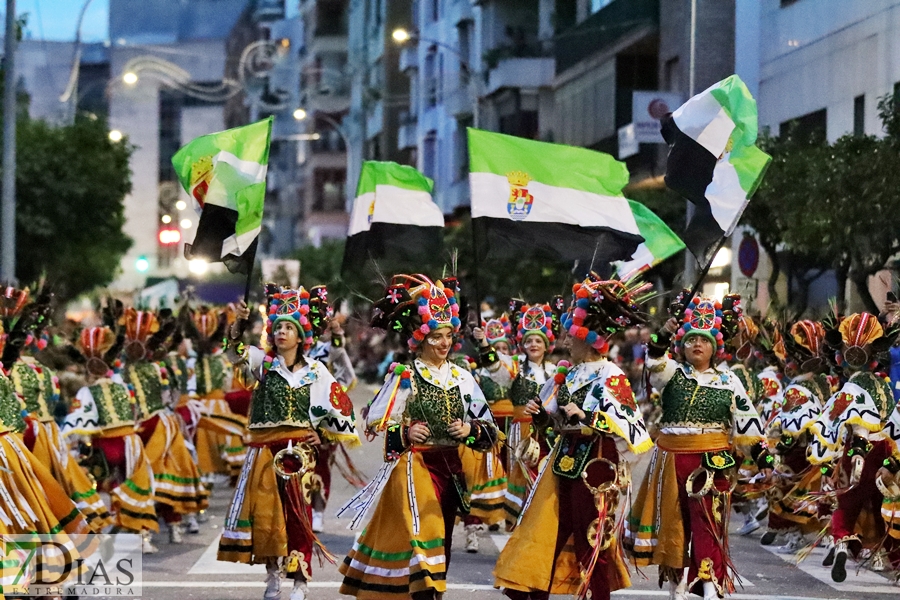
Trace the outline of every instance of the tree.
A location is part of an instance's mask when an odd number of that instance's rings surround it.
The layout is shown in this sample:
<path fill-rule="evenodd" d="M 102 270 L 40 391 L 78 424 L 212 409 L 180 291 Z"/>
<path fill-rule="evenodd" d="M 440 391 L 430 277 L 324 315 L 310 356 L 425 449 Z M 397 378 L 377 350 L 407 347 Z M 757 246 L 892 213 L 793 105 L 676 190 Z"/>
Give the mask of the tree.
<path fill-rule="evenodd" d="M 109 139 L 105 120 L 79 116 L 72 125 L 57 127 L 21 116 L 17 125 L 17 240 L 17 276 L 20 281 L 31 282 L 45 276 L 58 296 L 65 300 L 100 286 L 108 285 L 116 275 L 120 260 L 133 242 L 121 231 L 124 224 L 124 198 L 132 189 L 129 164 L 132 148 L 126 141 L 115 143 Z"/>
<path fill-rule="evenodd" d="M 744 221 L 759 232 L 763 246 L 779 267 L 777 250 L 782 245 L 798 258 L 793 269 L 813 274 L 826 268 L 834 268 L 841 290 L 848 278 L 855 286 L 867 310 L 877 312 L 877 307 L 868 290 L 867 278 L 885 267 L 889 259 L 900 251 L 900 237 L 896 232 L 895 218 L 900 212 L 900 110 L 891 95 L 879 99 L 879 112 L 886 136 L 882 138 L 852 134 L 844 135 L 832 144 L 816 138 L 803 138 L 792 133 L 781 139 L 764 138 L 762 146 L 773 156 L 773 162 L 759 190 L 744 215 Z M 837 300 L 843 301 L 843 292 Z"/>

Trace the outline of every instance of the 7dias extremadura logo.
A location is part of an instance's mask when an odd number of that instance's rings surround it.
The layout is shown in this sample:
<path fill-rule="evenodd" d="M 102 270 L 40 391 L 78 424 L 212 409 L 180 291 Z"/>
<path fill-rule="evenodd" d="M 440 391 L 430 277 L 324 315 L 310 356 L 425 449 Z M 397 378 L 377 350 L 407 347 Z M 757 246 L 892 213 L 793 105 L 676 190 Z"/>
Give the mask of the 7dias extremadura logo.
<path fill-rule="evenodd" d="M 0 551 L 2 558 L 0 565 L 0 598 L 57 596 L 98 597 L 136 597 L 142 595 L 142 566 L 141 537 L 136 534 L 58 534 L 0 535 Z"/>

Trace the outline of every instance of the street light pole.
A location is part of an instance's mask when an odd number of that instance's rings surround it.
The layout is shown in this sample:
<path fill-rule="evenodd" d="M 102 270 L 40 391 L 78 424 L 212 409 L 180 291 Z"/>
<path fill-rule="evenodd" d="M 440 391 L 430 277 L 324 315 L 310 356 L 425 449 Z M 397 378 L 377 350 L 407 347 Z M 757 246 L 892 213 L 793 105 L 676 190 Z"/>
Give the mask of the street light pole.
<path fill-rule="evenodd" d="M 16 191 L 15 186 L 16 164 L 16 77 L 15 73 L 16 27 L 16 0 L 6 0 L 6 11 L 4 77 L 3 152 L 2 166 L 3 170 L 2 181 L 2 247 L 2 261 L 0 261 L 0 276 L 7 282 L 15 282 L 16 254 Z"/>

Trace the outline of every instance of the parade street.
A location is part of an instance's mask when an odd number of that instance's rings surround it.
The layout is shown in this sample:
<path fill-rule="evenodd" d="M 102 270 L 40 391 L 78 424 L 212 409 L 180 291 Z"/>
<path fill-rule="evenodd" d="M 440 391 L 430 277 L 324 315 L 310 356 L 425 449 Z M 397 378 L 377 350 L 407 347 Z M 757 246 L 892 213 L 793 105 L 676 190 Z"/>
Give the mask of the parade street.
<path fill-rule="evenodd" d="M 155 600 L 173 600 L 187 598 L 202 600 L 255 600 L 261 597 L 264 587 L 265 568 L 261 565 L 250 566 L 216 561 L 216 552 L 219 534 L 231 495 L 231 489 L 219 488 L 214 491 L 208 522 L 202 525 L 200 535 L 186 535 L 183 545 L 169 545 L 165 533 L 157 535 L 158 554 L 144 556 L 143 597 Z M 849 563 L 847 581 L 841 584 L 832 582 L 827 569 L 820 565 L 825 552 L 818 550 L 799 566 L 792 564 L 793 556 L 781 556 L 759 545 L 762 529 L 749 537 L 731 536 L 730 541 L 734 561 L 743 579 L 743 588 L 730 597 L 736 600 L 805 600 L 822 599 L 875 600 L 896 598 L 900 590 L 886 578 L 869 571 L 858 572 Z M 457 526 L 446 599 L 501 599 L 500 591 L 493 589 L 492 571 L 500 549 L 506 543 L 507 535 L 499 532 L 485 536 L 478 554 L 465 554 L 462 526 Z M 326 532 L 321 539 L 341 561 L 354 540 L 354 532 L 346 530 L 347 520 L 336 519 L 334 513 L 351 496 L 352 488 L 335 472 L 334 486 L 325 521 Z M 657 586 L 656 567 L 648 567 L 643 575 L 633 574 L 633 587 L 613 594 L 613 598 L 668 598 L 668 591 Z M 341 578 L 335 566 L 314 564 L 311 591 L 321 600 L 334 600 L 341 597 L 338 593 Z M 352 451 L 352 455 L 361 471 L 370 477 L 382 461 L 382 439 L 378 438 Z M 358 414 L 373 392 L 371 386 L 361 384 L 351 393 Z M 283 582 L 282 597 L 286 599 L 290 593 L 291 582 Z M 643 463 L 635 469 L 634 479 L 639 480 Z M 732 532 L 738 526 L 733 521 Z"/>

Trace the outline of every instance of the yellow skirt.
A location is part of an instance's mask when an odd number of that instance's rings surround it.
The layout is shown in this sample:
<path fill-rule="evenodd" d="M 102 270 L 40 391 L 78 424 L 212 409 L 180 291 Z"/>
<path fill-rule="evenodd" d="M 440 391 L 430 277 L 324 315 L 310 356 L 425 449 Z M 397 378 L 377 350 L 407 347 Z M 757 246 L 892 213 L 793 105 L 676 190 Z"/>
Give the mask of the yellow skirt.
<path fill-rule="evenodd" d="M 154 498 L 156 502 L 170 506 L 176 512 L 182 514 L 195 513 L 208 508 L 208 493 L 201 483 L 199 471 L 191 456 L 184 439 L 179 421 L 174 414 L 160 413 L 156 421 L 154 430 L 145 448 L 146 456 L 150 463 L 154 480 Z"/>
<path fill-rule="evenodd" d="M 204 410 L 198 423 L 195 444 L 200 472 L 205 475 L 215 473 L 234 476 L 238 475 L 247 456 L 247 452 L 242 439 L 246 429 L 247 420 L 244 416 L 233 413 L 224 398 L 208 398 L 199 401 L 204 405 Z"/>
<path fill-rule="evenodd" d="M 780 500 L 770 502 L 769 509 L 771 513 L 781 517 L 786 520 L 796 524 L 804 534 L 819 532 L 825 524 L 818 518 L 818 509 L 819 503 L 814 499 L 808 497 L 810 492 L 820 490 L 822 474 L 820 469 L 813 465 Z"/>
<path fill-rule="evenodd" d="M 547 591 L 548 585 L 550 594 L 575 595 L 581 585 L 581 566 L 576 557 L 573 533 L 564 543 L 558 557 L 553 561 L 559 529 L 560 512 L 557 477 L 551 472 L 551 466 L 556 454 L 555 448 L 541 463 L 536 486 L 527 508 L 500 555 L 494 570 L 495 587 L 527 592 L 532 591 Z M 608 563 L 608 570 L 605 574 L 611 591 L 630 587 L 631 582 L 627 567 L 621 557 L 618 540 L 614 539 L 609 547 L 603 551 Z"/>
<path fill-rule="evenodd" d="M 68 497 L 74 501 L 78 509 L 85 518 L 92 532 L 99 532 L 113 521 L 108 508 L 98 494 L 95 485 L 84 470 L 70 455 L 56 423 L 52 421 L 40 423 L 33 423 L 35 438 L 33 453 L 38 462 L 48 468 L 53 477 L 61 486 Z"/>
<path fill-rule="evenodd" d="M 532 480 L 534 476 L 525 472 L 526 466 L 516 459 L 515 454 L 520 443 L 526 437 L 532 435 L 531 418 L 526 419 L 517 415 L 516 419 L 511 423 L 507 441 L 507 483 L 504 498 L 504 506 L 507 529 L 511 531 L 515 528 L 522 510 L 523 505 L 528 494 L 531 490 L 533 484 Z"/>
<path fill-rule="evenodd" d="M 505 521 L 506 516 L 505 503 L 505 496 L 507 484 L 507 477 L 499 453 L 499 443 L 492 450 L 485 452 L 476 451 L 464 445 L 459 445 L 459 452 L 463 470 L 470 495 L 471 507 L 470 516 L 480 518 L 484 524 L 491 525 Z"/>
<path fill-rule="evenodd" d="M 159 530 L 153 495 L 153 471 L 140 438 L 135 432 L 122 435 L 116 435 L 111 437 L 122 437 L 125 447 L 126 465 L 124 481 L 109 491 L 112 511 L 114 515 L 114 524 L 122 529 L 133 532 L 139 532 L 144 529 L 154 531 Z"/>
<path fill-rule="evenodd" d="M 345 577 L 338 593 L 354 596 L 361 600 L 378 600 L 387 598 L 408 599 L 411 594 L 431 590 L 441 594 L 446 592 L 446 558 L 444 550 L 445 526 L 440 504 L 428 469 L 420 452 L 405 452 L 398 460 L 390 475 L 369 523 L 340 566 L 340 572 Z M 417 508 L 415 520 L 410 505 L 413 500 Z"/>

